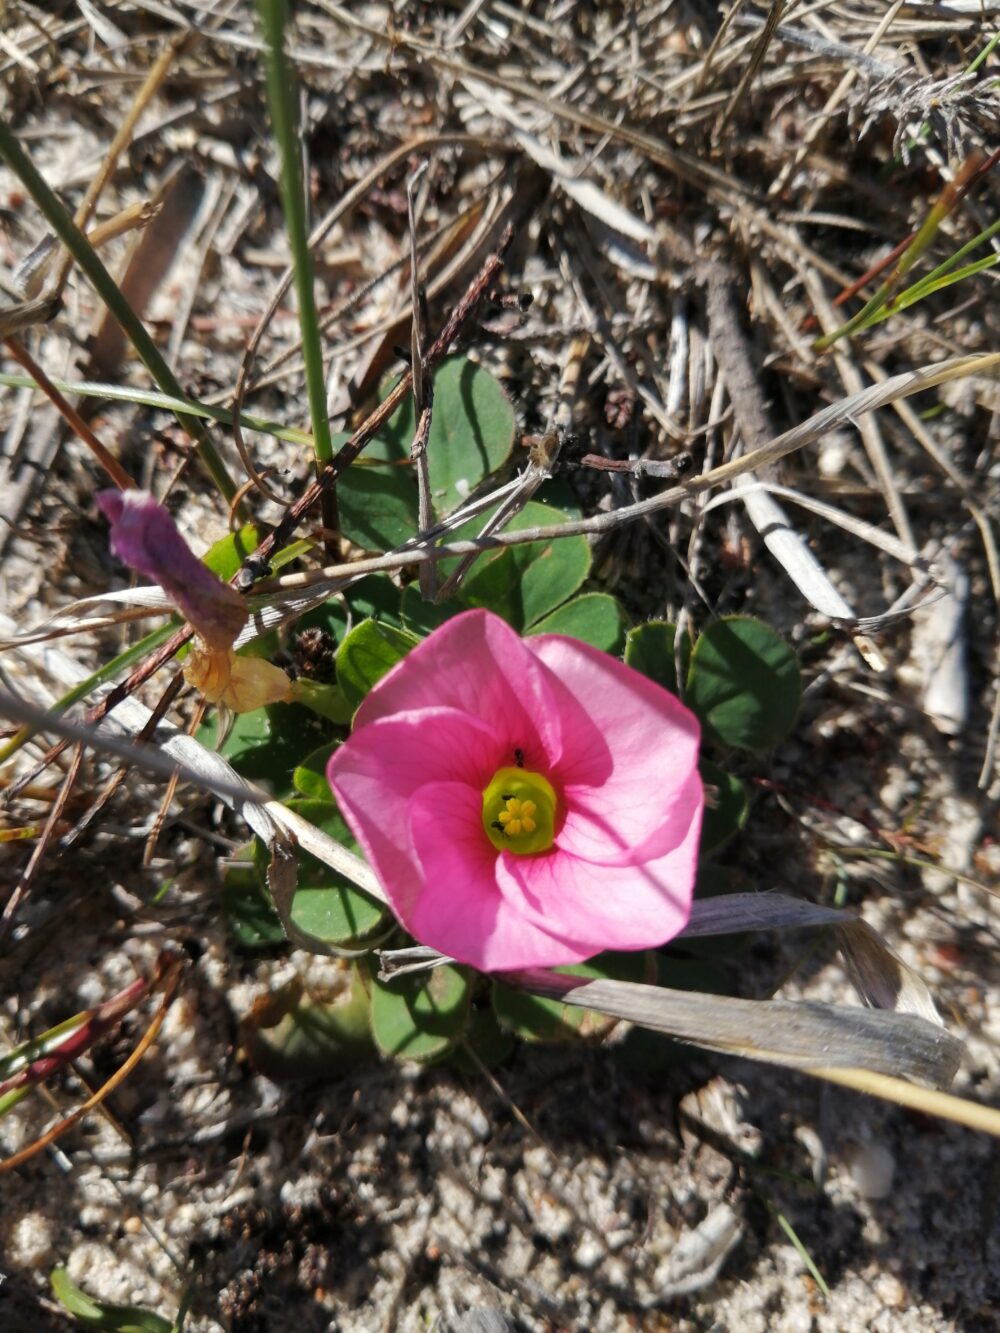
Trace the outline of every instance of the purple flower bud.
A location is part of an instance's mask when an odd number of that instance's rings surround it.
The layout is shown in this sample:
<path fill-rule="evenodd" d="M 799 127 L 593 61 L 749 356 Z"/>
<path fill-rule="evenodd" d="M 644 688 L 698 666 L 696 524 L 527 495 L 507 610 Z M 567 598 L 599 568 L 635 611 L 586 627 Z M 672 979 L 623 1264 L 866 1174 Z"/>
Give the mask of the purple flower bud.
<path fill-rule="evenodd" d="M 97 493 L 96 502 L 111 524 L 110 547 L 113 554 L 134 570 L 155 580 L 210 648 L 230 649 L 249 615 L 246 603 L 241 595 L 211 572 L 191 551 L 167 510 L 148 493 L 137 490 L 108 490 Z"/>

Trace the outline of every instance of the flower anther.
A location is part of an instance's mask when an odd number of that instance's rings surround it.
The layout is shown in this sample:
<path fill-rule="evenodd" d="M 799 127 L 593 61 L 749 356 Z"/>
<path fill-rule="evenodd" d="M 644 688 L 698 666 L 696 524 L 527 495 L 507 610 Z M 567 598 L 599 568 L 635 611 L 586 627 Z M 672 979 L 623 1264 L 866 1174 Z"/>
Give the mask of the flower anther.
<path fill-rule="evenodd" d="M 557 798 L 552 786 L 544 775 L 516 767 L 503 767 L 497 771 L 483 793 L 482 825 L 496 850 L 524 855 L 547 851 L 554 843 Z"/>

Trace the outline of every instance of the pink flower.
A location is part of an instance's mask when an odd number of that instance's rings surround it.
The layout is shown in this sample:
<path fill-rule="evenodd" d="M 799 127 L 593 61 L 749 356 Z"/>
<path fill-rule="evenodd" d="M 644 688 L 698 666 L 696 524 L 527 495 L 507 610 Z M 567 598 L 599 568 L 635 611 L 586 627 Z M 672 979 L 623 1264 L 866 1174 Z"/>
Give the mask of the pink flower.
<path fill-rule="evenodd" d="M 474 610 L 453 618 L 432 634 L 379 682 L 357 711 L 353 734 L 332 756 L 327 774 L 340 808 L 381 882 L 398 919 L 416 939 L 484 972 L 578 963 L 605 949 L 632 950 L 660 945 L 681 932 L 689 916 L 704 799 L 698 771 L 699 723 L 677 698 L 621 662 L 572 638 L 546 634 L 522 640 L 507 624 L 487 611 Z"/>
<path fill-rule="evenodd" d="M 110 546 L 113 553 L 126 565 L 157 582 L 211 649 L 229 649 L 247 620 L 248 610 L 244 597 L 210 571 L 190 550 L 168 511 L 149 494 L 139 490 L 105 490 L 96 495 L 97 504 L 111 524 Z"/>

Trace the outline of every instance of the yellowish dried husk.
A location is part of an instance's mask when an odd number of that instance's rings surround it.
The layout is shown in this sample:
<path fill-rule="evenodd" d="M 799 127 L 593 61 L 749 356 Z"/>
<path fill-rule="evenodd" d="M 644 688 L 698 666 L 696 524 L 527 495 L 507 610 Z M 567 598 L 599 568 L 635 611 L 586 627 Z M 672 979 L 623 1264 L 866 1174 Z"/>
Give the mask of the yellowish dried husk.
<path fill-rule="evenodd" d="M 260 658 L 236 656 L 232 649 L 213 649 L 206 647 L 202 641 L 196 639 L 184 668 L 184 679 L 203 695 L 207 703 L 226 705 L 234 713 L 250 711 L 271 703 L 288 700 L 293 683 L 282 669 Z"/>
<path fill-rule="evenodd" d="M 236 713 L 252 710 L 271 703 L 289 700 L 293 683 L 281 668 L 260 658 L 246 657 L 235 657 L 232 662 L 229 682 L 221 701 Z"/>
<path fill-rule="evenodd" d="M 201 693 L 208 703 L 219 703 L 229 683 L 234 655 L 231 649 L 208 649 L 201 640 L 195 640 L 190 650 L 183 672 L 186 682 Z"/>

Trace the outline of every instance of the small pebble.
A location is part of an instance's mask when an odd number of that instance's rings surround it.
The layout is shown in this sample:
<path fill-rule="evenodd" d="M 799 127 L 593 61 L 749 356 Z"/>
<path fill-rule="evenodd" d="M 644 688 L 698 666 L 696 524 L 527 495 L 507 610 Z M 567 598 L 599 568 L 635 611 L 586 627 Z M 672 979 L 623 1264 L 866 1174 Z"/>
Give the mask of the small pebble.
<path fill-rule="evenodd" d="M 906 1292 L 904 1286 L 895 1275 L 888 1273 L 880 1275 L 874 1285 L 875 1293 L 885 1306 L 894 1309 L 900 1308 L 906 1303 Z"/>
<path fill-rule="evenodd" d="M 852 1148 L 847 1159 L 852 1178 L 861 1196 L 867 1199 L 884 1199 L 892 1192 L 895 1167 L 895 1161 L 891 1152 L 882 1144 L 857 1144 Z"/>
<path fill-rule="evenodd" d="M 51 1222 L 43 1213 L 36 1211 L 27 1213 L 15 1223 L 9 1234 L 7 1257 L 13 1265 L 29 1268 L 40 1268 L 51 1260 L 52 1246 Z"/>
<path fill-rule="evenodd" d="M 589 1271 L 598 1265 L 604 1253 L 603 1247 L 592 1237 L 587 1237 L 581 1241 L 574 1251 L 573 1256 L 574 1263 L 582 1270 Z"/>

